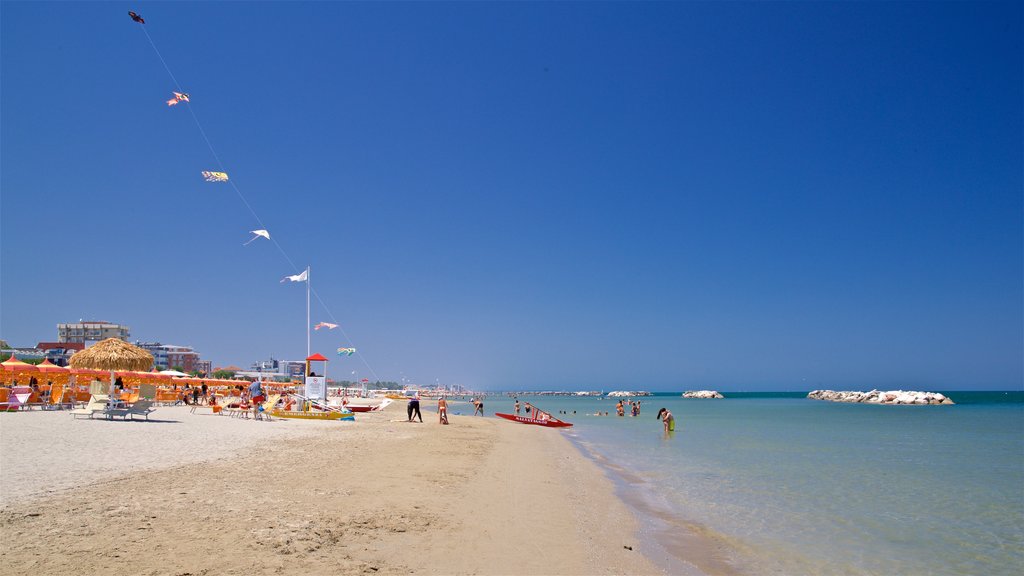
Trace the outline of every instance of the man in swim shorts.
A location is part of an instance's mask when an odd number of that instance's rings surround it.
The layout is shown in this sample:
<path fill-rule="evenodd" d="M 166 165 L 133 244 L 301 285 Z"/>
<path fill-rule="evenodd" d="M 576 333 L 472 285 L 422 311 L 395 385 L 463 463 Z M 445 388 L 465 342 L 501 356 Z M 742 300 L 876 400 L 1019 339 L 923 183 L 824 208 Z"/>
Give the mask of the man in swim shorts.
<path fill-rule="evenodd" d="M 251 400 L 254 418 L 259 416 L 259 408 L 266 399 L 260 380 L 256 380 L 251 383 L 249 387 L 249 395 Z"/>

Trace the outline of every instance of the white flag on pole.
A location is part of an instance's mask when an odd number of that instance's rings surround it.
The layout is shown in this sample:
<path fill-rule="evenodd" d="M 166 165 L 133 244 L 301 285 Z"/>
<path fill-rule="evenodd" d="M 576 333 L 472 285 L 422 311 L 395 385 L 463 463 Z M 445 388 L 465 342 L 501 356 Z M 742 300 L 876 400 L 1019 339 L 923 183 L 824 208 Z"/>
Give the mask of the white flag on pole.
<path fill-rule="evenodd" d="M 286 276 L 281 280 L 281 284 L 287 281 L 298 282 L 303 282 L 308 280 L 308 270 L 301 272 L 301 274 Z"/>

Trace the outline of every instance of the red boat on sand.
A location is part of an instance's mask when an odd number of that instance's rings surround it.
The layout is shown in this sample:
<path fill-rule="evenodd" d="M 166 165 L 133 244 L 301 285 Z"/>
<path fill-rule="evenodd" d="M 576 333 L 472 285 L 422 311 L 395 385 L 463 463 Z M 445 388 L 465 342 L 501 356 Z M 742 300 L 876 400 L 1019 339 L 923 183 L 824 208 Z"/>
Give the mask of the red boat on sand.
<path fill-rule="evenodd" d="M 548 413 L 531 406 L 533 417 L 525 417 L 512 414 L 499 413 L 495 413 L 496 416 L 516 422 L 554 428 L 569 427 L 573 426 L 573 424 L 555 418 Z"/>

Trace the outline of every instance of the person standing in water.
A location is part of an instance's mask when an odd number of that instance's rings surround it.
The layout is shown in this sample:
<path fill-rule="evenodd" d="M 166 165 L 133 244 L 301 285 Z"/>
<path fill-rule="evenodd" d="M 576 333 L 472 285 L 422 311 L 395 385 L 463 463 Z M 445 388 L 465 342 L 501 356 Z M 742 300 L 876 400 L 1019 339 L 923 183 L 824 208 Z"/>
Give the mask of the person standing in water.
<path fill-rule="evenodd" d="M 665 408 L 661 408 L 658 413 L 656 418 L 663 421 L 664 430 L 666 433 L 674 431 L 675 427 L 675 422 L 674 417 L 669 410 Z"/>

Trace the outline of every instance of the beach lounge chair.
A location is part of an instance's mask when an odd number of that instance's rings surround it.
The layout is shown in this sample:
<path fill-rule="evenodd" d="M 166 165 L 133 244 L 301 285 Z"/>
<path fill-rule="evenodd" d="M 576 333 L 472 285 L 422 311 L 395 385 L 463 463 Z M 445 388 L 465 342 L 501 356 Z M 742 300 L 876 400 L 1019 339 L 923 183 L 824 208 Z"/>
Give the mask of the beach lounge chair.
<path fill-rule="evenodd" d="M 75 409 L 70 411 L 70 412 L 76 420 L 78 416 L 87 416 L 91 418 L 97 413 L 103 413 L 107 407 L 108 396 L 101 394 L 92 394 L 88 403 L 84 408 Z"/>
<path fill-rule="evenodd" d="M 272 420 L 270 412 L 277 404 L 281 397 L 281 394 L 272 394 L 261 405 L 263 409 L 261 411 L 257 411 L 255 418 L 258 419 L 263 419 L 268 421 Z"/>
<path fill-rule="evenodd" d="M 51 386 L 49 393 L 49 397 L 47 402 L 43 408 L 49 410 L 61 409 L 71 404 L 69 402 L 65 402 L 64 398 L 68 395 L 68 391 L 63 383 L 56 383 Z"/>
<path fill-rule="evenodd" d="M 4 402 L 0 402 L 0 411 L 17 411 L 25 407 L 29 400 L 32 394 L 32 388 L 25 386 L 15 386 L 8 390 L 7 400 Z"/>
<path fill-rule="evenodd" d="M 153 400 L 142 399 L 137 401 L 129 407 L 127 409 L 127 416 L 134 420 L 134 416 L 144 416 L 148 422 L 148 415 L 156 410 L 152 408 Z"/>

